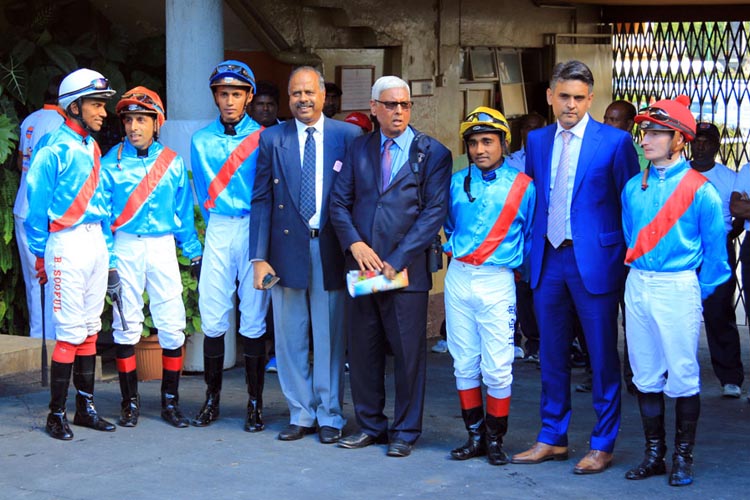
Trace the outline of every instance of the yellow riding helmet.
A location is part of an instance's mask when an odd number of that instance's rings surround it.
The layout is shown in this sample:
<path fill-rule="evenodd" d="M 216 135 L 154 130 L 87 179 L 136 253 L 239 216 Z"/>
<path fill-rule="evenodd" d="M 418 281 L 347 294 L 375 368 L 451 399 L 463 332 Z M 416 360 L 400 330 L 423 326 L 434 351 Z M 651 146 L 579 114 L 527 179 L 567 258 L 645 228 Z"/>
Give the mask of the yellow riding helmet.
<path fill-rule="evenodd" d="M 503 114 L 496 110 L 485 106 L 480 106 L 473 110 L 464 120 L 460 126 L 459 133 L 462 139 L 466 140 L 471 135 L 479 133 L 500 132 L 504 134 L 506 143 L 511 143 L 511 132 L 508 123 Z"/>

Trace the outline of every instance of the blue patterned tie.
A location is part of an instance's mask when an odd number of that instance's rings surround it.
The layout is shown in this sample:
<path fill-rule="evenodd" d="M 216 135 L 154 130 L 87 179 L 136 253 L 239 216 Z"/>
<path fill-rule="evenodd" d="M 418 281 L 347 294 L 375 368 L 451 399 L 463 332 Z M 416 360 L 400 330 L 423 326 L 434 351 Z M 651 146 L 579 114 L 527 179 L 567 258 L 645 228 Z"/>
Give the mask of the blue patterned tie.
<path fill-rule="evenodd" d="M 300 201 L 300 212 L 303 218 L 307 221 L 315 214 L 316 210 L 315 176 L 316 164 L 316 145 L 313 135 L 315 130 L 312 126 L 306 129 L 308 136 L 305 143 L 301 178 Z"/>
<path fill-rule="evenodd" d="M 569 161 L 570 157 L 569 144 L 572 137 L 572 133 L 568 131 L 561 132 L 563 144 L 554 185 L 550 196 L 548 222 L 547 233 L 547 238 L 554 248 L 558 248 L 561 243 L 565 240 L 566 232 L 566 221 L 569 172 Z"/>

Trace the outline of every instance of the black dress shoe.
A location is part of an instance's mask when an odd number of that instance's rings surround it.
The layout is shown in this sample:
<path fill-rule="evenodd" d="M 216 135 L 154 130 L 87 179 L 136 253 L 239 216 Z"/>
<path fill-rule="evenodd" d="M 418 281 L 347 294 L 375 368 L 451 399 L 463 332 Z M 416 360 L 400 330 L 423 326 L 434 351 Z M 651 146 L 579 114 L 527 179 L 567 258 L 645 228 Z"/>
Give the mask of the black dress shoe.
<path fill-rule="evenodd" d="M 373 444 L 384 444 L 388 441 L 383 437 L 374 437 L 361 431 L 339 439 L 337 443 L 339 447 L 350 449 L 354 449 L 363 448 Z"/>
<path fill-rule="evenodd" d="M 387 453 L 387 456 L 394 457 L 408 457 L 411 453 L 412 449 L 412 445 L 403 440 L 399 439 L 395 439 L 390 442 Z"/>
<path fill-rule="evenodd" d="M 278 435 L 278 439 L 284 441 L 291 441 L 298 440 L 302 438 L 306 435 L 315 433 L 315 427 L 307 427 L 301 426 L 294 424 L 290 424 L 282 430 Z"/>
<path fill-rule="evenodd" d="M 332 444 L 338 442 L 342 435 L 341 430 L 330 426 L 323 426 L 318 429 L 319 438 L 320 442 L 324 444 Z"/>

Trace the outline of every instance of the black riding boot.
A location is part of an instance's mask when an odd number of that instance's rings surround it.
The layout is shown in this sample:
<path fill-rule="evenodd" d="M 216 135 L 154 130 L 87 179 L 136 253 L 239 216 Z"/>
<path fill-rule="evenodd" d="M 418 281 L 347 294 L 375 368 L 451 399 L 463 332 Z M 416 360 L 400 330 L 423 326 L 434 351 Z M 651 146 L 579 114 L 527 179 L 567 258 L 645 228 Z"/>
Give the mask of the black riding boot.
<path fill-rule="evenodd" d="M 493 416 L 488 413 L 486 416 L 486 445 L 488 461 L 491 465 L 504 465 L 509 463 L 509 457 L 502 448 L 503 438 L 507 432 L 508 424 L 508 416 L 499 417 Z"/>
<path fill-rule="evenodd" d="M 163 366 L 161 392 L 161 417 L 172 426 L 179 428 L 184 428 L 189 426 L 189 419 L 183 415 L 179 407 L 179 389 L 180 371 L 182 367 L 182 348 L 174 349 L 163 349 Z"/>
<path fill-rule="evenodd" d="M 644 459 L 639 465 L 627 471 L 625 478 L 632 480 L 639 480 L 658 475 L 662 475 L 666 473 L 665 457 L 666 451 L 664 417 L 664 402 L 663 393 L 646 393 L 638 392 L 637 394 L 646 442 Z"/>
<path fill-rule="evenodd" d="M 204 356 L 204 377 L 207 385 L 206 394 L 206 400 L 196 417 L 192 421 L 192 425 L 200 427 L 207 426 L 219 418 L 220 410 L 220 394 L 222 386 L 224 355 L 222 354 L 215 357 Z"/>
<path fill-rule="evenodd" d="M 135 427 L 138 423 L 140 403 L 138 391 L 138 383 L 137 372 L 135 366 L 135 360 L 134 347 L 129 345 L 120 345 L 118 344 L 116 348 L 117 352 L 116 356 L 117 358 L 118 373 L 122 399 L 121 402 L 121 412 L 118 424 L 124 427 Z"/>
<path fill-rule="evenodd" d="M 465 444 L 456 448 L 451 451 L 452 458 L 459 460 L 465 460 L 479 456 L 483 456 L 486 452 L 484 410 L 482 406 L 477 407 L 461 411 L 462 415 L 468 435 L 468 439 Z"/>
<path fill-rule="evenodd" d="M 74 362 L 73 373 L 73 381 L 77 391 L 76 398 L 76 411 L 73 422 L 74 424 L 100 431 L 113 432 L 117 428 L 112 424 L 99 416 L 95 407 L 93 399 L 95 371 L 95 355 L 88 355 L 84 356 L 76 355 Z"/>
<path fill-rule="evenodd" d="M 247 416 L 245 423 L 244 430 L 248 432 L 255 432 L 262 431 L 264 427 L 262 416 L 262 408 L 263 404 L 262 396 L 264 385 L 265 363 L 265 356 L 251 356 L 245 355 L 245 369 L 248 395 Z"/>
<path fill-rule="evenodd" d="M 693 462 L 693 451 L 698 419 L 700 412 L 700 399 L 698 394 L 690 397 L 676 399 L 676 422 L 675 449 L 672 458 L 672 469 L 669 480 L 670 486 L 682 486 L 692 484 L 693 480 L 692 466 Z"/>
<path fill-rule="evenodd" d="M 69 426 L 66 414 L 66 402 L 72 368 L 72 363 L 61 363 L 53 360 L 51 364 L 50 373 L 50 391 L 51 395 L 49 407 L 50 411 L 47 418 L 46 427 L 46 432 L 52 437 L 56 439 L 67 440 L 72 440 L 74 436 Z"/>

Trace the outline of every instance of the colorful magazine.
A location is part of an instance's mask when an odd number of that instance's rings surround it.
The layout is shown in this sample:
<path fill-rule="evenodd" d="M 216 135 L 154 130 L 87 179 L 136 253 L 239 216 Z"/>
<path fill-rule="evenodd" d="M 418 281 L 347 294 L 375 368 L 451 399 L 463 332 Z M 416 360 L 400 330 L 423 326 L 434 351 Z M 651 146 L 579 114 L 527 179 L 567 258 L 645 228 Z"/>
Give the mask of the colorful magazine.
<path fill-rule="evenodd" d="M 379 271 L 365 271 L 353 270 L 348 272 L 346 277 L 348 293 L 353 297 L 376 293 L 384 291 L 397 289 L 406 287 L 409 284 L 407 270 L 405 269 L 397 274 L 393 280 L 389 280 Z"/>

